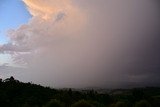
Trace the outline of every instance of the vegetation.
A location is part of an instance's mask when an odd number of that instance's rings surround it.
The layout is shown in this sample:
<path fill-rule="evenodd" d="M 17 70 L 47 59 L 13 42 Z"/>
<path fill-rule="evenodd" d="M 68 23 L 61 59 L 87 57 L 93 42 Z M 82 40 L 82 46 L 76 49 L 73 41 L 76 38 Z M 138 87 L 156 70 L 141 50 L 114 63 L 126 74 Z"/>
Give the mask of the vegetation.
<path fill-rule="evenodd" d="M 95 107 L 93 105 L 88 102 L 84 100 L 81 100 L 77 102 L 70 107 Z"/>
<path fill-rule="evenodd" d="M 44 106 L 42 107 L 63 107 L 62 103 L 59 101 L 55 99 L 54 99 L 50 101 Z"/>
<path fill-rule="evenodd" d="M 143 100 L 138 102 L 137 102 L 135 106 L 136 107 L 151 107 L 149 102 L 145 100 Z"/>
<path fill-rule="evenodd" d="M 0 79 L 0 107 L 160 107 L 160 88 L 150 87 L 146 88 L 128 89 L 119 89 L 106 91 L 98 90 L 97 91 L 91 90 L 85 90 L 65 89 L 54 89 L 47 87 L 43 87 L 43 86 L 30 83 L 23 83 L 17 80 L 16 80 L 12 77 L 11 77 L 4 80 Z"/>

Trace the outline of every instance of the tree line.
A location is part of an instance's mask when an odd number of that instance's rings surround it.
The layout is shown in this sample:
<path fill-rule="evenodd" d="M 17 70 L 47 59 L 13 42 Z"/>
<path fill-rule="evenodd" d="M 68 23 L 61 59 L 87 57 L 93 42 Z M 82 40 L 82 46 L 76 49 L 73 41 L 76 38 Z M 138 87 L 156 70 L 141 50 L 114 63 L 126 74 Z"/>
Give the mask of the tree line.
<path fill-rule="evenodd" d="M 112 90 L 108 93 L 109 92 L 98 92 L 94 90 L 89 90 L 81 91 L 83 90 L 63 89 L 55 89 L 48 87 L 42 87 L 44 86 L 34 84 L 30 82 L 26 83 L 21 82 L 15 79 L 11 75 L 11 77 L 4 80 L 0 79 L 0 107 L 160 107 L 160 88 L 156 87 L 140 88 L 130 89 L 126 89 Z M 118 92 L 120 93 L 115 93 Z"/>

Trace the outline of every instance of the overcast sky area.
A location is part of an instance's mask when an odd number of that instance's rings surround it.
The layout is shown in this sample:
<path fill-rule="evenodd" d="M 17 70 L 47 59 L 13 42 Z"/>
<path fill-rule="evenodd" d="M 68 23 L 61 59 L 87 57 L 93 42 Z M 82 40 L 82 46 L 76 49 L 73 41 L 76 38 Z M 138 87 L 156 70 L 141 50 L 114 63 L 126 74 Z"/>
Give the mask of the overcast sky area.
<path fill-rule="evenodd" d="M 1 0 L 0 3 L 0 78 L 6 78 L 12 76 L 21 81 L 28 82 L 32 81 L 34 83 L 59 88 L 67 87 L 76 88 L 92 87 L 115 88 L 146 87 L 144 86 L 160 86 L 160 9 L 160 4 L 159 0 Z"/>

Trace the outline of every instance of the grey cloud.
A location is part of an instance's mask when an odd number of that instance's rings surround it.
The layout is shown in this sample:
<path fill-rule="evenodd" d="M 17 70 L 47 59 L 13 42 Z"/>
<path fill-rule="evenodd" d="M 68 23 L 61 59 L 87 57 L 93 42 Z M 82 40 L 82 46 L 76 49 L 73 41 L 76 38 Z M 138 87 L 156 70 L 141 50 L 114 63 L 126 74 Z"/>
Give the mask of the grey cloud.
<path fill-rule="evenodd" d="M 0 78 L 6 79 L 7 78 L 11 76 L 13 76 L 18 79 L 19 79 L 21 75 L 21 73 L 22 75 L 25 70 L 25 68 L 17 67 L 11 66 L 7 64 L 3 64 L 1 65 L 0 66 L 0 74 L 1 74 Z"/>
<path fill-rule="evenodd" d="M 31 50 L 27 48 L 22 46 L 18 46 L 11 43 L 7 43 L 9 44 L 4 44 L 0 46 L 0 53 L 10 53 L 23 52 L 28 52 Z"/>
<path fill-rule="evenodd" d="M 22 56 L 19 56 L 15 59 L 27 59 L 28 67 L 28 72 L 24 72 L 22 80 L 26 80 L 29 78 L 35 82 L 50 85 L 57 87 L 76 87 L 95 86 L 106 87 L 110 86 L 114 87 L 131 86 L 142 85 L 140 86 L 153 85 L 159 85 L 160 75 L 159 71 L 160 59 L 160 44 L 159 42 L 160 38 L 159 33 L 160 24 L 159 3 L 155 0 L 116 0 L 74 0 L 74 2 L 81 12 L 86 14 L 82 17 L 87 17 L 86 22 L 83 26 L 79 27 L 78 17 L 73 17 L 66 13 L 65 12 L 57 13 L 54 20 L 44 21 L 37 17 L 34 17 L 29 23 L 10 33 L 9 36 L 12 42 L 22 47 L 26 47 L 32 50 L 30 54 Z"/>

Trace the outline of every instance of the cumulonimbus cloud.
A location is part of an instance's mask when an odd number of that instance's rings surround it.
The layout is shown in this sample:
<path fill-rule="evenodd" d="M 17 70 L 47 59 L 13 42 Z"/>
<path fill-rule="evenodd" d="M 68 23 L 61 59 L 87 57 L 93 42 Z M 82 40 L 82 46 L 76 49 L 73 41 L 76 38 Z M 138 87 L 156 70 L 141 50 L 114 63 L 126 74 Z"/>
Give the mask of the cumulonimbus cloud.
<path fill-rule="evenodd" d="M 159 36 L 157 36 L 159 33 L 158 29 L 159 23 L 158 7 L 155 6 L 155 2 L 148 0 L 114 0 L 73 0 L 22 0 L 26 5 L 28 10 L 32 16 L 32 17 L 28 23 L 21 26 L 19 28 L 8 31 L 9 43 L 0 46 L 0 52 L 2 53 L 9 52 L 13 54 L 13 58 L 16 62 L 23 63 L 21 62 L 27 63 L 28 69 L 20 78 L 24 80 L 30 79 L 39 83 L 48 84 L 60 87 L 70 87 L 93 86 L 119 86 L 125 83 L 136 82 L 142 83 L 145 82 L 149 83 L 153 77 L 152 69 L 155 73 L 159 70 L 158 66 L 160 62 L 158 60 L 160 51 L 158 51 L 159 47 Z M 159 73 L 158 76 L 154 75 L 156 84 L 159 79 Z"/>
<path fill-rule="evenodd" d="M 84 13 L 81 12 L 77 7 L 72 4 L 71 0 L 46 0 L 48 1 L 39 0 L 35 1 L 31 0 L 23 0 L 23 1 L 26 5 L 31 15 L 33 16 L 27 24 L 21 26 L 17 29 L 16 30 L 12 29 L 8 31 L 8 36 L 10 40 L 9 43 L 0 46 L 0 52 L 3 53 L 7 53 L 5 52 L 12 53 L 31 52 L 36 52 L 34 51 L 40 50 L 45 47 L 45 46 L 54 44 L 57 40 L 62 39 L 66 36 L 68 38 L 67 36 L 71 37 L 74 34 L 69 34 L 75 32 L 76 30 L 80 30 L 85 23 L 86 18 L 85 17 Z"/>

